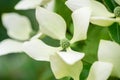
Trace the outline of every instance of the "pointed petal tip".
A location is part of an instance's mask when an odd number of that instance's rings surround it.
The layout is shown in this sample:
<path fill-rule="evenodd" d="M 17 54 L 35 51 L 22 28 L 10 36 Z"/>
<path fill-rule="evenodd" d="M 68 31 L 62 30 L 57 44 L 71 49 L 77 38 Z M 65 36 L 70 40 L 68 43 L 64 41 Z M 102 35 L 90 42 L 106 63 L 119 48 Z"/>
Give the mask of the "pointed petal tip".
<path fill-rule="evenodd" d="M 106 6 L 101 3 L 100 2 L 95 0 L 91 0 L 91 4 L 92 12 L 92 16 L 98 16 L 103 17 L 101 16 L 106 17 L 114 17 L 113 13 L 109 12 L 106 7 Z"/>
<path fill-rule="evenodd" d="M 52 38 L 60 40 L 65 38 L 66 30 L 66 24 L 64 19 L 59 15 L 53 12 L 52 12 L 40 7 L 39 6 L 36 10 L 36 17 L 38 22 L 40 26 L 41 32 L 46 35 L 47 35 Z"/>
<path fill-rule="evenodd" d="M 73 37 L 71 41 L 71 43 L 73 43 L 80 40 L 85 40 L 87 37 L 87 33 L 89 25 L 91 13 L 91 9 L 88 7 L 81 7 L 83 8 L 79 8 L 79 9 L 74 11 L 72 15 L 72 17 L 74 25 L 74 33 Z"/>
<path fill-rule="evenodd" d="M 35 7 L 40 5 L 42 0 L 22 0 L 20 1 L 16 4 L 14 8 L 17 10 L 22 10 L 33 9 L 37 8 Z"/>
<path fill-rule="evenodd" d="M 19 40 L 26 40 L 30 38 L 30 34 L 32 30 L 30 20 L 25 16 L 21 15 L 17 13 L 12 13 L 14 12 L 10 13 L 6 13 L 2 14 L 2 21 L 4 26 L 7 30 L 7 34 L 8 32 L 9 37 Z"/>
<path fill-rule="evenodd" d="M 10 39 L 6 39 L 1 42 L 0 43 L 0 55 L 5 55 L 11 53 L 23 52 L 22 51 L 22 44 L 24 43 L 20 42 Z"/>
<path fill-rule="evenodd" d="M 43 61 L 49 61 L 49 59 L 50 55 L 51 55 L 58 51 L 58 47 L 52 47 L 46 44 L 42 41 L 38 39 L 33 39 L 29 41 L 28 41 L 23 44 L 23 51 L 27 53 L 25 54 L 27 54 L 31 57 L 36 60 Z"/>
<path fill-rule="evenodd" d="M 90 7 L 90 0 L 67 0 L 65 3 L 69 9 L 70 8 L 73 12 L 74 11 L 80 8 L 85 7 Z"/>
<path fill-rule="evenodd" d="M 82 59 L 85 55 L 84 53 L 80 53 L 73 51 L 71 52 L 60 52 L 56 53 L 61 57 L 62 60 L 66 62 L 66 63 L 70 65 L 74 65 L 74 64 Z"/>
<path fill-rule="evenodd" d="M 95 16 L 97 17 L 91 17 L 90 23 L 91 22 L 93 24 L 98 25 L 104 27 L 108 27 L 114 23 L 115 22 L 116 22 L 120 21 L 114 18 L 103 17 L 99 17 Z"/>

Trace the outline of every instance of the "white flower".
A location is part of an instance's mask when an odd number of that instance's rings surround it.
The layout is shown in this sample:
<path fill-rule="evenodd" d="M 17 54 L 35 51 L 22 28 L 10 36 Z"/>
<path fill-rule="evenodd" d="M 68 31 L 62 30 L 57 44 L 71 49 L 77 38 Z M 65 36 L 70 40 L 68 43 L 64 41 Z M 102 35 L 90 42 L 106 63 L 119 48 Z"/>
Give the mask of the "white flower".
<path fill-rule="evenodd" d="M 52 10 L 53 12 L 55 0 L 22 0 L 18 3 L 17 4 L 15 7 L 16 10 L 21 10 L 34 9 L 38 6 L 42 6 L 49 10 Z"/>
<path fill-rule="evenodd" d="M 81 60 L 84 56 L 84 54 L 83 53 L 79 53 L 71 50 L 67 50 L 67 52 L 61 51 L 59 50 L 61 50 L 60 47 L 52 47 L 47 45 L 43 42 L 40 40 L 37 39 L 35 40 L 36 39 L 29 41 L 23 44 L 23 50 L 30 56 L 34 59 L 42 61 L 49 61 L 53 72 L 56 78 L 59 79 L 64 77 L 69 76 L 73 78 L 75 79 L 73 80 L 79 80 L 79 74 L 81 73 L 83 65 L 81 61 Z"/>
<path fill-rule="evenodd" d="M 103 4 L 95 0 L 68 0 L 67 2 L 66 0 L 66 5 L 73 11 L 77 10 L 77 9 L 85 7 L 89 7 L 92 11 L 91 12 L 90 22 L 97 25 L 104 26 L 104 27 L 109 26 L 115 22 L 119 22 L 118 23 L 120 22 L 120 18 L 112 18 L 115 17 L 116 14 L 109 12 Z M 115 0 L 118 1 L 120 0 Z M 119 11 L 120 13 L 120 10 Z"/>
<path fill-rule="evenodd" d="M 61 40 L 67 38 L 65 37 L 66 31 L 66 24 L 64 20 L 61 16 L 58 15 L 48 11 L 42 8 L 39 8 L 39 6 L 36 10 L 36 17 L 38 21 L 39 25 L 40 23 L 40 28 L 41 32 L 55 39 Z M 72 17 L 74 25 L 74 34 L 72 40 L 71 39 L 70 43 L 73 43 L 77 41 L 86 39 L 87 37 L 87 31 L 89 24 L 89 19 L 90 15 L 91 11 L 90 13 L 89 8 L 83 8 L 76 10 L 72 15 Z M 85 15 L 85 14 L 89 14 L 89 15 Z"/>
<path fill-rule="evenodd" d="M 0 43 L 0 55 L 3 55 L 14 52 L 21 52 L 22 50 L 22 41 L 27 40 L 30 38 L 30 34 L 32 31 L 31 25 L 29 19 L 27 17 L 20 15 L 16 13 L 4 13 L 2 16 L 2 20 L 3 24 L 7 31 L 8 36 L 13 39 L 6 39 L 1 42 Z"/>
<path fill-rule="evenodd" d="M 58 79 L 62 78 L 66 76 L 70 76 L 71 77 L 75 80 L 79 80 L 79 76 L 82 70 L 82 64 L 81 60 L 84 56 L 84 53 L 77 52 L 70 49 L 70 44 L 71 44 L 77 41 L 86 39 L 86 35 L 85 32 L 87 31 L 86 28 L 87 26 L 88 28 L 89 20 L 89 19 L 84 16 L 85 13 L 86 12 L 81 9 L 78 10 L 73 13 L 72 16 L 74 24 L 74 34 L 72 40 L 68 41 L 65 35 L 66 33 L 66 24 L 63 18 L 57 14 L 52 12 L 50 12 L 43 8 L 38 7 L 36 10 L 36 17 L 40 26 L 40 28 L 41 32 L 51 37 L 52 38 L 60 40 L 60 47 L 55 47 L 49 46 L 40 40 L 38 39 L 31 40 L 23 44 L 23 49 L 28 55 L 37 60 L 44 61 L 49 61 L 51 65 L 52 70 L 56 78 Z M 64 49 L 66 49 L 66 51 L 61 51 Z M 78 21 L 81 19 L 82 17 L 82 21 Z M 81 28 L 81 26 L 83 27 L 84 25 L 84 28 Z M 79 15 L 80 14 L 82 15 Z"/>
<path fill-rule="evenodd" d="M 95 61 L 91 67 L 89 74 L 87 78 L 87 80 L 107 80 L 109 77 L 112 71 L 113 65 L 110 63 L 106 62 L 96 61 L 96 63 Z"/>
<path fill-rule="evenodd" d="M 120 45 L 114 42 L 105 40 L 101 40 L 99 45 L 98 52 L 98 61 L 96 62 L 92 65 L 88 79 L 88 80 L 92 79 L 90 80 L 107 80 L 110 75 L 116 77 L 120 78 L 120 66 L 119 68 L 120 64 L 119 62 L 120 60 Z"/>

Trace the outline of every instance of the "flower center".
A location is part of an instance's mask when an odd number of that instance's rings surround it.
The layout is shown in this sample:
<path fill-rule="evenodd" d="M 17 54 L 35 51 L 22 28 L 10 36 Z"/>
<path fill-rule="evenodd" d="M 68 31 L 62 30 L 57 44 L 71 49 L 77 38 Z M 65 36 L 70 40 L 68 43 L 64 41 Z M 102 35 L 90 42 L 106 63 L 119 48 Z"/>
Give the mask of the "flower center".
<path fill-rule="evenodd" d="M 120 17 L 120 6 L 119 6 L 114 9 L 114 13 L 116 17 Z"/>
<path fill-rule="evenodd" d="M 64 49 L 68 48 L 70 45 L 70 43 L 68 39 L 64 39 L 60 41 L 60 46 Z"/>

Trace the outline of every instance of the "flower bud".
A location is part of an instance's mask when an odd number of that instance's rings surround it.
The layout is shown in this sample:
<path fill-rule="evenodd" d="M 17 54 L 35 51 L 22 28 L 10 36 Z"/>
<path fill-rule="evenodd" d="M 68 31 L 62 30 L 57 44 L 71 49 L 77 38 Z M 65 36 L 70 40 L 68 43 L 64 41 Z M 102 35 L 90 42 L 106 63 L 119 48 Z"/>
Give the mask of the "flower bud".
<path fill-rule="evenodd" d="M 116 17 L 120 17 L 120 6 L 119 6 L 114 9 L 114 13 Z"/>
<path fill-rule="evenodd" d="M 68 39 L 64 39 L 60 41 L 60 46 L 64 49 L 68 48 L 70 45 L 70 43 Z"/>

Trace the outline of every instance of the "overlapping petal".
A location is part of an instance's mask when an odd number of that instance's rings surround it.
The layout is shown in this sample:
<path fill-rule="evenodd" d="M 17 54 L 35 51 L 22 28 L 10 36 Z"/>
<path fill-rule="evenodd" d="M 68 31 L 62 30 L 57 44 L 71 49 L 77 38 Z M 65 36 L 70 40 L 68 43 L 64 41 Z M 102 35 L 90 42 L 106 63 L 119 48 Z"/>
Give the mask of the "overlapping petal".
<path fill-rule="evenodd" d="M 111 25 L 115 22 L 117 21 L 117 20 L 113 18 L 103 17 L 91 17 L 90 20 L 92 24 L 95 24 L 100 26 L 107 27 Z"/>
<path fill-rule="evenodd" d="M 101 3 L 97 1 L 93 0 L 90 0 L 91 2 L 92 16 L 97 16 L 101 17 L 99 16 L 106 17 L 114 17 L 114 14 L 108 11 L 106 7 Z"/>
<path fill-rule="evenodd" d="M 79 61 L 84 57 L 84 53 L 81 53 L 73 51 L 69 51 L 65 52 L 62 51 L 57 53 L 58 55 L 66 64 L 71 65 L 72 65 Z"/>
<path fill-rule="evenodd" d="M 115 76 L 120 78 L 120 66 L 119 68 L 120 64 L 119 62 L 120 60 L 120 45 L 114 42 L 105 40 L 101 40 L 100 43 L 98 53 L 98 57 L 99 61 L 109 62 L 113 64 L 114 68 L 113 66 L 112 76 Z"/>
<path fill-rule="evenodd" d="M 105 6 L 101 3 L 95 0 L 83 0 L 85 1 L 81 0 L 74 0 L 76 1 L 72 0 L 68 0 L 67 2 L 66 0 L 66 5 L 73 11 L 74 11 L 81 8 L 85 7 L 89 7 L 91 10 L 91 17 L 89 18 L 91 18 L 90 22 L 97 25 L 102 26 L 106 26 L 110 25 L 116 21 L 117 22 L 115 18 L 111 18 L 116 16 L 114 14 L 114 13 L 109 12 Z M 87 10 L 86 13 L 87 15 Z"/>
<path fill-rule="evenodd" d="M 0 55 L 5 55 L 11 53 L 22 52 L 22 42 L 20 42 L 10 39 L 6 39 L 1 42 L 0 43 Z"/>
<path fill-rule="evenodd" d="M 79 76 L 82 70 L 83 66 L 82 62 L 80 61 L 77 62 L 73 65 L 66 64 L 59 56 L 57 53 L 56 55 L 54 55 L 50 56 L 50 61 L 52 70 L 56 78 L 58 79 L 62 78 L 66 76 L 70 76 L 71 77 L 75 80 L 79 80 Z"/>
<path fill-rule="evenodd" d="M 65 3 L 67 6 L 68 7 L 73 11 L 74 11 L 82 7 L 89 7 L 90 5 L 90 0 L 67 0 Z"/>
<path fill-rule="evenodd" d="M 65 38 L 66 30 L 66 24 L 63 18 L 60 16 L 52 12 L 48 11 L 43 8 L 39 7 L 37 7 L 36 12 L 36 16 L 38 23 L 39 23 L 41 32 L 53 38 L 58 39 L 60 40 Z"/>
<path fill-rule="evenodd" d="M 112 71 L 113 65 L 110 63 L 97 61 L 95 62 L 94 62 L 90 70 L 90 72 L 88 76 L 87 80 L 107 80 L 109 77 Z"/>
<path fill-rule="evenodd" d="M 12 38 L 19 40 L 25 40 L 29 39 L 31 31 L 32 31 L 31 25 L 29 19 L 27 17 L 20 15 L 16 13 L 5 13 L 7 14 L 3 14 L 2 17 L 2 21 L 4 25 L 7 30 L 8 35 Z"/>
<path fill-rule="evenodd" d="M 84 7 L 88 7 L 92 9 L 92 16 L 101 16 L 110 17 L 114 17 L 114 14 L 109 12 L 105 6 L 101 3 L 97 1 L 93 0 L 68 0 L 67 2 L 66 0 L 66 5 L 73 11 L 74 11 L 80 8 Z"/>
<path fill-rule="evenodd" d="M 49 61 L 49 59 L 50 55 L 54 54 L 58 51 L 60 50 L 56 47 L 53 47 L 49 46 L 40 40 L 38 39 L 33 39 L 30 41 L 28 41 L 23 44 L 23 51 L 27 53 L 28 55 L 34 59 L 42 61 Z"/>
<path fill-rule="evenodd" d="M 71 41 L 71 43 L 81 40 L 83 40 L 87 38 L 87 31 L 89 26 L 89 22 L 91 13 L 91 11 L 89 7 L 85 7 L 81 8 L 73 12 L 72 16 L 74 25 L 74 33 L 73 37 Z"/>

